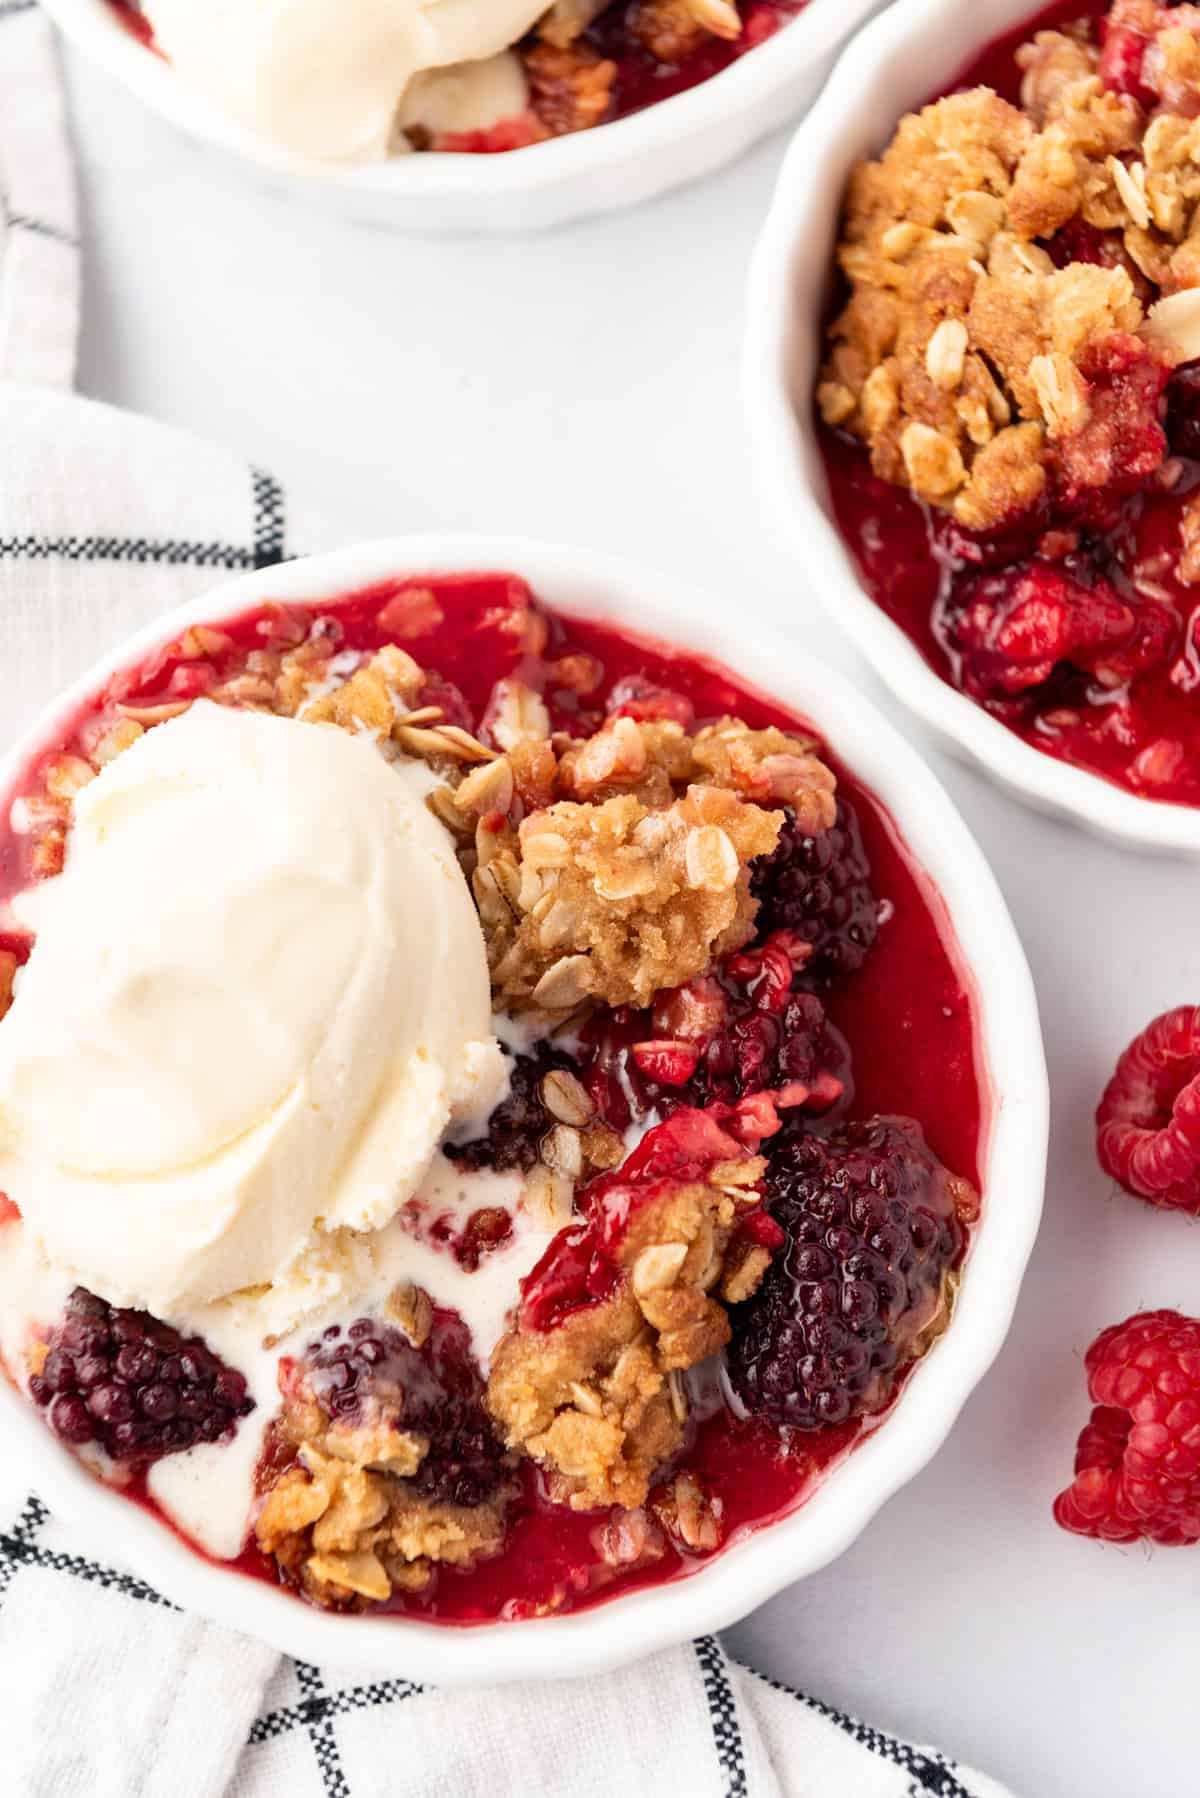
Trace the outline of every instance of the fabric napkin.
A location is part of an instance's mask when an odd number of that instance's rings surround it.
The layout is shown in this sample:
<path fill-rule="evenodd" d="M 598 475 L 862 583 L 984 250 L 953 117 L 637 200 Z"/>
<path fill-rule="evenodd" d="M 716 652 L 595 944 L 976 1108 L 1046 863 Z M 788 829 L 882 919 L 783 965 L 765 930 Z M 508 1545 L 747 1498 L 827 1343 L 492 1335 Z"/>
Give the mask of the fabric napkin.
<path fill-rule="evenodd" d="M 51 1516 L 0 1442 L 0 1789 L 10 1798 L 457 1798 L 550 1793 L 585 1798 L 662 1790 L 699 1798 L 1001 1798 L 1000 1787 L 932 1750 L 912 1746 L 733 1663 L 713 1636 L 599 1679 L 445 1693 L 398 1678 L 363 1683 L 287 1657 L 188 1615 Z M 8 740 L 67 682 L 130 631 L 237 570 L 268 566 L 328 536 L 312 520 L 299 529 L 275 480 L 213 447 L 71 393 L 78 301 L 78 262 L 74 194 L 51 32 L 32 0 L 0 0 L 0 717 Z"/>

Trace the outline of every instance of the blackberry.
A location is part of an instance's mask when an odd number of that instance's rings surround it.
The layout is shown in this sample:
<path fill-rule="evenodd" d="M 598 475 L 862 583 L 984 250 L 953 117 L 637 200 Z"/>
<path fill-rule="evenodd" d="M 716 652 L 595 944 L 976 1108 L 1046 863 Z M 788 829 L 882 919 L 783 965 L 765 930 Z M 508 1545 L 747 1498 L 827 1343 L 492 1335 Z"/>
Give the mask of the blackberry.
<path fill-rule="evenodd" d="M 886 1404 L 901 1370 L 945 1310 L 948 1275 L 964 1241 L 955 1201 L 969 1189 L 947 1172 L 928 1149 L 919 1125 L 908 1118 L 878 1118 L 846 1124 L 821 1138 L 792 1123 L 770 1144 L 765 1204 L 787 1235 L 786 1248 L 775 1256 L 756 1294 L 734 1312 L 728 1368 L 733 1389 L 747 1410 L 806 1431 L 839 1424 Z"/>
<path fill-rule="evenodd" d="M 871 871 L 854 807 L 840 798 L 833 827 L 818 836 L 806 835 L 789 810 L 775 851 L 754 864 L 750 891 L 760 902 L 756 933 L 760 939 L 778 930 L 789 930 L 814 947 L 805 975 L 828 980 L 858 972 L 875 941 L 879 925 L 879 908 L 871 883 Z"/>
<path fill-rule="evenodd" d="M 853 1098 L 851 1051 L 843 1034 L 830 1022 L 819 995 L 794 988 L 794 966 L 782 937 L 777 936 L 718 963 L 718 973 L 659 995 L 651 1012 L 622 1008 L 600 1013 L 580 1030 L 580 1077 L 601 1118 L 617 1130 L 653 1110 L 665 1118 L 681 1107 L 702 1109 L 710 1104 L 734 1104 L 762 1090 L 778 1094 L 785 1107 L 798 1104 L 831 1117 L 845 1113 Z"/>
<path fill-rule="evenodd" d="M 810 992 L 791 992 L 780 1012 L 749 1008 L 734 1011 L 723 1029 L 705 1046 L 683 1102 L 700 1108 L 715 1102 L 736 1103 L 744 1097 L 762 1090 L 784 1090 L 799 1083 L 811 1091 L 814 1109 L 845 1108 L 852 1094 L 850 1049 L 843 1035 L 828 1019 L 820 999 Z"/>
<path fill-rule="evenodd" d="M 141 1466 L 204 1442 L 216 1442 L 232 1436 L 239 1420 L 255 1409 L 244 1376 L 223 1362 L 199 1337 L 188 1337 L 143 1311 L 115 1308 L 80 1286 L 69 1297 L 62 1321 L 51 1334 L 42 1370 L 28 1382 L 32 1400 L 46 1410 L 52 1429 L 75 1447 L 94 1441 L 116 1461 Z"/>
<path fill-rule="evenodd" d="M 1167 389 L 1167 409 L 1166 430 L 1172 454 L 1200 460 L 1200 363 L 1193 361 L 1180 366 L 1173 373 Z"/>
<path fill-rule="evenodd" d="M 576 1072 L 576 1065 L 569 1056 L 540 1042 L 530 1054 L 516 1054 L 512 1068 L 508 1095 L 492 1112 L 484 1135 L 461 1144 L 447 1143 L 443 1149 L 448 1158 L 464 1168 L 503 1171 L 530 1168 L 539 1158 L 539 1144 L 555 1122 L 541 1099 L 541 1083 L 546 1074 L 556 1068 Z"/>
<path fill-rule="evenodd" d="M 456 1313 L 437 1309 L 426 1341 L 418 1348 L 396 1327 L 369 1317 L 359 1318 L 345 1331 L 335 1324 L 307 1347 L 302 1369 L 308 1388 L 327 1416 L 351 1426 L 383 1421 L 428 1437 L 430 1447 L 411 1483 L 432 1500 L 463 1505 L 477 1505 L 492 1496 L 505 1479 L 505 1457 L 484 1407 L 484 1384 L 471 1352 L 468 1328 Z"/>

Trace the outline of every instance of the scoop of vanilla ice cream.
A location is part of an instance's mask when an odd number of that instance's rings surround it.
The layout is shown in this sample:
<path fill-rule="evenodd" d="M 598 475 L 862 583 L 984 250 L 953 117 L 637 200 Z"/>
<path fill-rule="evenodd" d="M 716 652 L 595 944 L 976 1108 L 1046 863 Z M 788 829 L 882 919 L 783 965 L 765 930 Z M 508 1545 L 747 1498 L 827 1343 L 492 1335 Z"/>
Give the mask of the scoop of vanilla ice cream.
<path fill-rule="evenodd" d="M 246 128 L 292 151 L 317 158 L 360 161 L 388 156 L 398 104 L 413 78 L 423 72 L 495 57 L 522 37 L 546 9 L 548 0 L 204 0 L 143 0 L 158 46 L 182 78 Z M 511 104 L 515 92 L 511 70 L 507 83 L 495 80 L 470 88 L 476 102 Z M 460 105 L 455 128 L 489 125 L 495 118 L 464 118 Z"/>
<path fill-rule="evenodd" d="M 488 1112 L 504 1083 L 503 1058 L 491 1031 L 488 967 L 478 918 L 447 836 L 423 803 L 431 781 L 422 764 L 386 762 L 366 735 L 202 703 L 141 737 L 77 795 L 64 872 L 16 902 L 37 938 L 11 1010 L 0 1026 L 0 1188 L 15 1201 L 46 1257 L 110 1300 L 166 1315 L 254 1286 L 285 1283 L 342 1230 L 369 1231 L 385 1224 L 419 1184 L 449 1123 Z"/>

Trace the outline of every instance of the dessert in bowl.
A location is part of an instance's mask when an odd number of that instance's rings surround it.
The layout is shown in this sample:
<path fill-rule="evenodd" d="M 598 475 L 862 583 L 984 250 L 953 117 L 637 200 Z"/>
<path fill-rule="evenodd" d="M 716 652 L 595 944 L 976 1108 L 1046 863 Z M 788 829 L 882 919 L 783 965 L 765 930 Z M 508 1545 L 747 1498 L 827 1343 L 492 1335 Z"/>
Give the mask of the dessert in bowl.
<path fill-rule="evenodd" d="M 308 0 L 197 8 L 187 0 L 52 0 L 48 9 L 67 33 L 148 102 L 204 140 L 232 150 L 339 209 L 406 227 L 491 230 L 537 226 L 635 201 L 715 167 L 797 112 L 818 91 L 837 45 L 880 0 L 853 0 L 848 10 L 812 0 L 601 0 L 389 0 L 387 5 Z"/>
<path fill-rule="evenodd" d="M 248 576 L 147 633 L 83 683 L 6 762 L 5 959 L 15 994 L 0 1026 L 2 1414 L 54 1502 L 85 1511 L 169 1594 L 298 1652 L 450 1678 L 494 1677 L 497 1637 L 508 1673 L 585 1671 L 725 1621 L 835 1553 L 935 1446 L 1001 1340 L 1036 1225 L 1045 1155 L 1045 1077 L 1029 975 L 986 866 L 929 774 L 880 721 L 823 669 L 779 678 L 788 656 L 696 625 L 704 600 L 606 562 L 511 542 L 401 540 Z"/>
<path fill-rule="evenodd" d="M 794 146 L 755 265 L 748 367 L 752 415 L 772 489 L 807 540 L 815 533 L 834 576 L 819 590 L 908 703 L 1002 778 L 1042 803 L 1134 840 L 1194 849 L 1200 842 L 1197 707 L 1194 692 L 1196 446 L 1188 424 L 1200 343 L 1184 144 L 1200 94 L 1184 78 L 1196 40 L 1192 9 L 1059 6 L 1043 13 L 997 2 L 961 16 L 935 4 L 911 7 L 867 33 L 839 87 L 857 94 L 848 113 L 832 92 Z"/>

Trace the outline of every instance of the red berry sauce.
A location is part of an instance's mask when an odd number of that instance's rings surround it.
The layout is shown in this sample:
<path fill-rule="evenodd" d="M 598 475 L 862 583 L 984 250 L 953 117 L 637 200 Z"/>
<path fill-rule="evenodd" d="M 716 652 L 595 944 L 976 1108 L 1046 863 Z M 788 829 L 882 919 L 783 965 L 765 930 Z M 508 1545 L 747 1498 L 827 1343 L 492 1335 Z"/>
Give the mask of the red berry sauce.
<path fill-rule="evenodd" d="M 599 726 L 613 694 L 629 709 L 710 719 L 733 713 L 751 724 L 808 732 L 807 723 L 713 662 L 606 625 L 543 613 L 546 643 L 530 654 L 531 595 L 519 578 L 495 572 L 389 580 L 312 608 L 268 606 L 219 627 L 229 646 L 190 661 L 172 645 L 112 680 L 85 705 L 62 742 L 42 750 L 19 790 L 33 793 L 51 751 L 86 751 L 111 723 L 116 702 L 156 703 L 205 691 L 274 635 L 305 629 L 319 616 L 340 647 L 369 651 L 396 640 L 439 679 L 439 700 L 450 714 L 478 727 L 496 680 L 514 673 L 544 695 L 555 727 L 586 735 Z M 813 991 L 798 994 L 809 1009 L 821 1005 L 853 1056 L 851 1117 L 897 1114 L 919 1120 L 929 1149 L 947 1168 L 978 1186 L 988 1104 L 970 988 L 941 901 L 912 859 L 885 809 L 824 750 L 857 821 L 848 886 L 828 900 L 838 926 L 862 940 L 862 900 L 856 883 L 865 856 L 882 913 L 876 939 L 839 974 L 828 956 L 814 963 Z M 468 1572 L 443 1567 L 427 1592 L 395 1596 L 391 1609 L 455 1624 L 585 1606 L 622 1591 L 687 1574 L 703 1559 L 671 1545 L 651 1564 L 614 1569 L 602 1564 L 594 1539 L 607 1514 L 578 1514 L 545 1501 L 533 1463 L 523 1461 L 506 1551 Z M 725 1544 L 795 1508 L 881 1413 L 803 1432 L 782 1431 L 763 1418 L 739 1418 L 726 1406 L 718 1381 L 693 1374 L 690 1437 L 680 1461 L 721 1504 Z M 27 839 L 11 832 L 6 804 L 0 826 L 0 903 L 30 880 Z M 463 1258 L 483 1257 L 495 1239 L 500 1220 L 478 1215 L 466 1241 L 449 1245 Z M 776 896 L 802 910 L 815 904 L 821 865 L 809 856 L 797 891 Z M 531 1097 L 523 1091 L 513 1100 L 506 1123 L 517 1165 Z M 247 1574 L 276 1582 L 275 1565 L 251 1545 L 236 1564 Z M 760 1213 L 764 1242 L 776 1247 L 780 1227 Z M 129 1496 L 155 1510 L 142 1481 L 133 1481 Z M 537 1302 L 537 1280 L 530 1276 L 525 1302 Z M 686 1072 L 659 1060 L 657 1074 Z"/>
<path fill-rule="evenodd" d="M 1046 506 L 989 535 L 973 535 L 871 472 L 859 441 L 818 424 L 834 516 L 872 598 L 916 645 L 932 668 L 1042 752 L 1089 771 L 1141 797 L 1200 806 L 1200 590 L 1176 579 L 1181 510 L 1200 484 L 1200 363 L 1177 368 L 1162 393 L 1162 373 L 1136 342 L 1117 333 L 1095 352 L 1107 365 L 1087 370 L 1100 429 L 1114 426 L 1123 450 L 1121 466 L 1101 488 L 1075 491 L 1067 469 L 1059 495 L 1071 511 L 1058 517 Z M 1048 9 L 990 45 L 944 92 L 986 85 L 1018 105 L 1021 76 L 1014 53 L 1036 33 L 1083 18 L 1103 19 L 1106 7 L 1069 0 Z M 1112 261 L 1111 247 L 1088 227 L 1075 223 L 1045 245 L 1055 261 Z M 1080 539 L 1076 552 L 1048 560 L 1046 534 L 1062 526 Z M 1162 459 L 1164 428 L 1174 484 L 1137 485 Z M 1106 69 L 1121 46 L 1106 38 Z"/>

